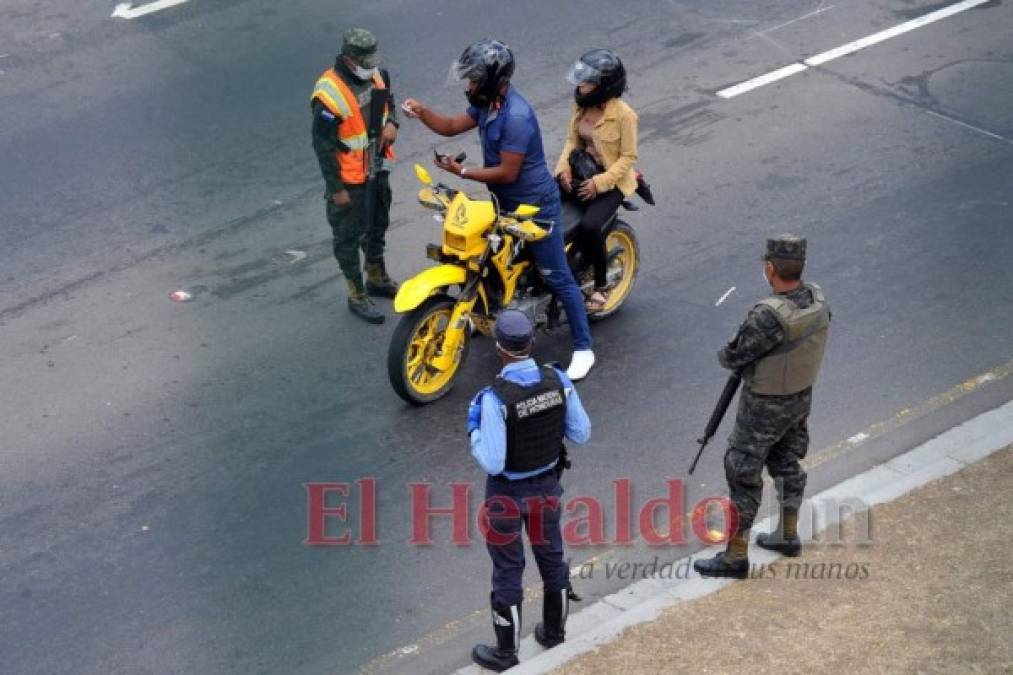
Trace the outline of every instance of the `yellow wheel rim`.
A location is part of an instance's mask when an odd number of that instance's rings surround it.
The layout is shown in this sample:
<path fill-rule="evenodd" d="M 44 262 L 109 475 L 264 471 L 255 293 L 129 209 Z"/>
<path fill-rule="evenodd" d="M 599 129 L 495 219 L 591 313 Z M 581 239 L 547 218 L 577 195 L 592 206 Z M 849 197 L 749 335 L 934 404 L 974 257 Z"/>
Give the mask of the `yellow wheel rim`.
<path fill-rule="evenodd" d="M 618 277 L 619 281 L 608 293 L 606 303 L 599 312 L 603 314 L 610 312 L 623 302 L 631 290 L 636 270 L 636 249 L 634 243 L 627 233 L 617 229 L 611 232 L 606 241 L 606 250 L 610 254 L 618 248 L 618 253 L 609 263 L 607 271 L 607 278 Z"/>
<path fill-rule="evenodd" d="M 452 306 L 435 309 L 422 320 L 409 342 L 405 360 L 405 373 L 407 382 L 412 389 L 422 395 L 431 395 L 437 393 L 452 380 L 460 364 L 460 351 L 455 357 L 450 368 L 445 371 L 439 371 L 431 365 L 434 359 L 441 354 L 442 347 L 451 315 Z"/>

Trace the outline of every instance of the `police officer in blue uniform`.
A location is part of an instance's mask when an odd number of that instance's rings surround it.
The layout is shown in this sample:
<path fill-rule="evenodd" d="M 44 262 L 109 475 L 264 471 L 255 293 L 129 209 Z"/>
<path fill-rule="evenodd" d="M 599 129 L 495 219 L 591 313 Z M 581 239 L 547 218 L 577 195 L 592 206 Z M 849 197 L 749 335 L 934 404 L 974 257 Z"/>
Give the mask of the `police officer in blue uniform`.
<path fill-rule="evenodd" d="M 560 524 L 562 488 L 558 477 L 567 462 L 563 438 L 579 444 L 588 442 L 591 423 L 569 378 L 553 365 L 540 366 L 530 357 L 534 328 L 527 314 L 517 310 L 506 310 L 499 315 L 495 328 L 497 351 L 504 365 L 493 385 L 477 393 L 469 408 L 467 427 L 473 455 L 488 475 L 485 496 L 491 531 L 487 538 L 487 547 L 493 562 L 491 606 L 496 646 L 476 645 L 471 656 L 478 665 L 499 673 L 517 664 L 523 594 L 522 578 L 525 562 L 522 528 L 527 534 L 543 583 L 543 621 L 535 627 L 535 639 L 547 649 L 564 642 L 569 601 L 574 598 L 569 581 L 569 568 L 564 559 Z"/>

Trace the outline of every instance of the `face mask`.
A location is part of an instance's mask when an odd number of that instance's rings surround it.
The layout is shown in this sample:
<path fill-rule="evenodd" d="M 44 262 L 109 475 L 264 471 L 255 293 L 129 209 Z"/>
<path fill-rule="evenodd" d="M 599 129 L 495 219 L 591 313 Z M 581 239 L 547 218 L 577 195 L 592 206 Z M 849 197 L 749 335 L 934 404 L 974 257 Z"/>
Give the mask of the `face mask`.
<path fill-rule="evenodd" d="M 376 68 L 364 68 L 356 64 L 352 69 L 353 74 L 359 79 L 363 81 L 367 81 L 373 79 L 374 75 L 376 72 Z"/>
<path fill-rule="evenodd" d="M 585 108 L 599 105 L 605 102 L 605 98 L 604 89 L 599 86 L 586 94 L 581 94 L 579 86 L 574 89 L 574 100 L 579 107 Z"/>
<path fill-rule="evenodd" d="M 769 287 L 771 286 L 770 280 L 768 278 L 766 272 L 766 266 L 765 264 L 763 268 L 761 268 L 761 272 L 763 279 L 764 286 Z"/>
<path fill-rule="evenodd" d="M 482 92 L 482 87 L 478 87 L 473 91 L 465 90 L 464 94 L 469 104 L 477 108 L 482 109 L 489 107 L 491 101 L 488 95 Z"/>

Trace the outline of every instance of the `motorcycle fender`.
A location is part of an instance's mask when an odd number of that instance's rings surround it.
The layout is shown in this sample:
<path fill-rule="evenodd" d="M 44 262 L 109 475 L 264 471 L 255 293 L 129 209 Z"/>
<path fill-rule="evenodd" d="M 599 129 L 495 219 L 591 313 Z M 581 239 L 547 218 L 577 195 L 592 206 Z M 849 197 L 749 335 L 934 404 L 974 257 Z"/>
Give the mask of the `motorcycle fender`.
<path fill-rule="evenodd" d="M 394 310 L 399 313 L 408 312 L 415 308 L 436 291 L 447 286 L 465 283 L 467 276 L 467 271 L 462 267 L 456 265 L 444 264 L 429 268 L 401 284 L 394 300 Z"/>

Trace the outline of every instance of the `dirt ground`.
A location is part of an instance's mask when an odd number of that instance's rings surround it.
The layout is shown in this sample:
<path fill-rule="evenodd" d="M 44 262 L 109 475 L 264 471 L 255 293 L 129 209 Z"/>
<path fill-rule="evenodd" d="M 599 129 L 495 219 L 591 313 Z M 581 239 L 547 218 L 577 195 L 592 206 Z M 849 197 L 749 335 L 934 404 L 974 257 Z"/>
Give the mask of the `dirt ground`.
<path fill-rule="evenodd" d="M 1013 492 L 1013 445 L 978 464 L 873 510 L 871 545 L 809 546 L 797 560 L 783 558 L 764 577 L 738 582 L 710 596 L 674 606 L 655 621 L 627 630 L 620 638 L 578 658 L 558 671 L 567 675 L 673 673 L 808 673 L 1013 673 Z M 808 568 L 795 568 L 788 575 L 788 562 L 808 563 Z"/>

